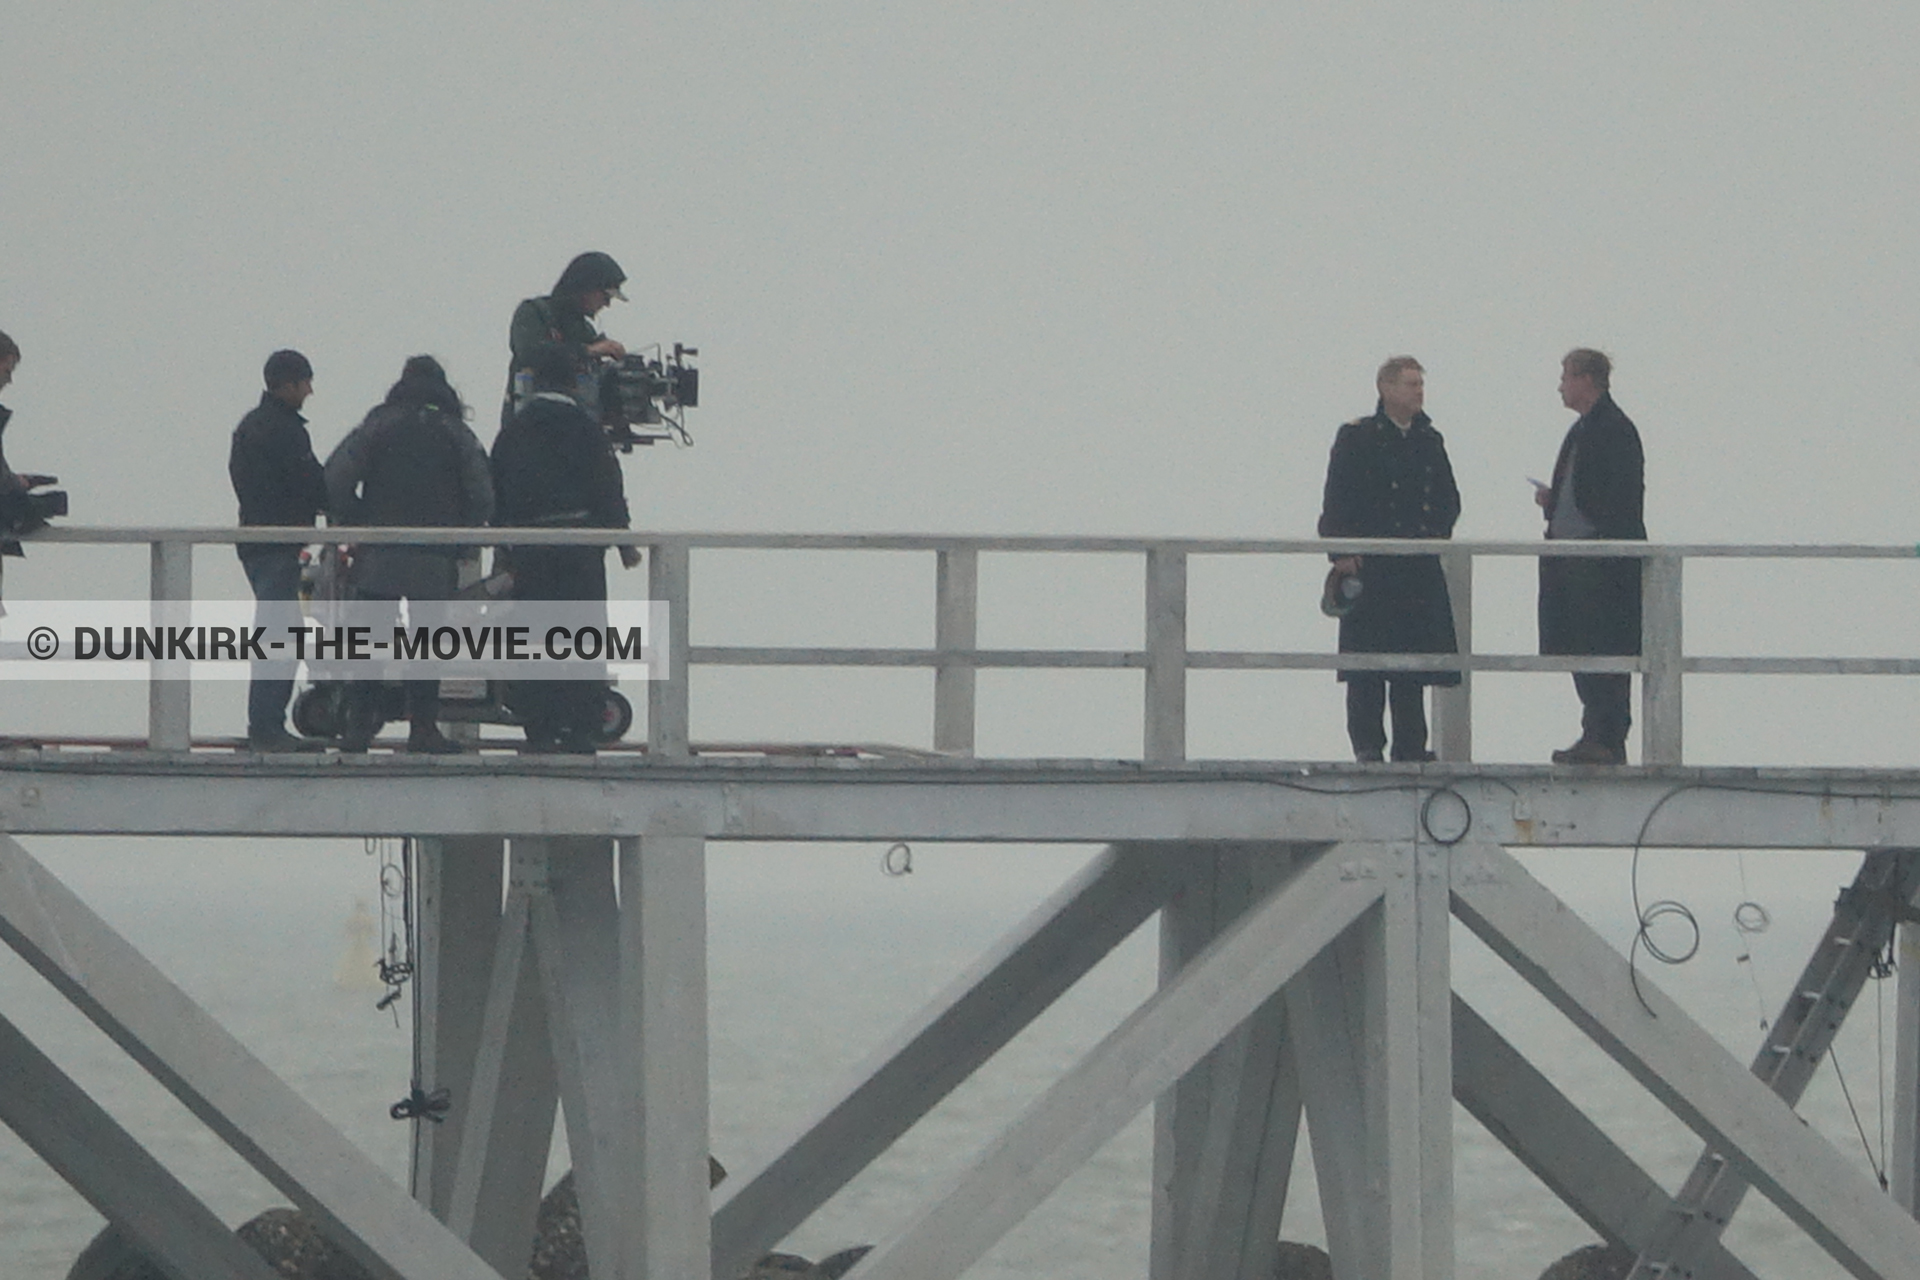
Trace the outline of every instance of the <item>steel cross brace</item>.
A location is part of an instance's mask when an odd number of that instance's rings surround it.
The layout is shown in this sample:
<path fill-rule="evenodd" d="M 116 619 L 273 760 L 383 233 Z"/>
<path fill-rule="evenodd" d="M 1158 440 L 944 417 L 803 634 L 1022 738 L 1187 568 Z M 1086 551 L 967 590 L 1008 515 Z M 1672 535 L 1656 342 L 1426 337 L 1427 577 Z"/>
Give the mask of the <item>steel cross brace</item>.
<path fill-rule="evenodd" d="M 1768 1032 L 1750 1070 L 1789 1106 L 1797 1105 L 1900 921 L 1913 913 L 1912 901 L 1920 886 L 1920 850 L 1875 850 L 1867 853 L 1853 883 L 1840 893 L 1828 926 Z M 1723 1234 L 1749 1186 L 1722 1154 L 1710 1148 L 1702 1154 L 1674 1200 L 1670 1217 L 1641 1251 L 1628 1280 L 1697 1275 L 1698 1258 Z"/>

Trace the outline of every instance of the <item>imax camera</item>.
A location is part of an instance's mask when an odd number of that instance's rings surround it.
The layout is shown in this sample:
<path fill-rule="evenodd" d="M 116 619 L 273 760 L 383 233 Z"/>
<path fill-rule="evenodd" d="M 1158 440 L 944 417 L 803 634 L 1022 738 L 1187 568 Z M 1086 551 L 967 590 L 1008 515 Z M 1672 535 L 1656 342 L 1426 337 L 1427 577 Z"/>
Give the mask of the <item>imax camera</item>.
<path fill-rule="evenodd" d="M 597 399 L 599 417 L 614 444 L 624 452 L 636 445 L 650 445 L 661 439 L 675 439 L 684 446 L 693 444 L 684 424 L 684 410 L 699 406 L 699 372 L 687 359 L 698 355 L 698 349 L 675 342 L 670 355 L 630 354 L 603 364 L 597 373 Z"/>

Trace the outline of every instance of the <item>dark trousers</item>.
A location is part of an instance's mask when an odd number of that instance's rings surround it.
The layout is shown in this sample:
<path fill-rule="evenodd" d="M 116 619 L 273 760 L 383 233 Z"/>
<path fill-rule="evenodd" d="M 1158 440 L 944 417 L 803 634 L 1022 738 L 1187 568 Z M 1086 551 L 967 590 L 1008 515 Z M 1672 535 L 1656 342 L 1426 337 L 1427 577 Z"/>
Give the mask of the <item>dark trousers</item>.
<path fill-rule="evenodd" d="M 250 547 L 241 562 L 256 600 L 255 625 L 269 630 L 268 640 L 301 622 L 298 594 L 301 574 L 298 548 L 274 546 Z M 289 660 L 254 661 L 249 690 L 247 724 L 249 736 L 270 735 L 285 731 L 285 713 L 292 694 L 296 662 Z"/>
<path fill-rule="evenodd" d="M 1384 753 L 1388 743 L 1382 716 L 1391 702 L 1393 759 L 1410 760 L 1420 757 L 1426 750 L 1425 684 L 1415 679 L 1389 678 L 1385 673 L 1349 672 L 1346 682 L 1347 729 L 1355 756 L 1368 756 Z"/>
<path fill-rule="evenodd" d="M 383 681 L 365 679 L 352 681 L 347 694 L 347 741 L 369 741 L 379 733 L 387 721 L 388 702 Z M 414 738 L 432 737 L 438 734 L 439 679 L 402 680 L 405 713 L 410 723 L 410 736 Z M 415 625 L 436 626 L 445 614 L 434 614 L 434 600 L 409 599 L 409 621 Z M 393 625 L 397 627 L 400 621 L 399 606 L 403 598 L 362 591 L 361 600 L 390 602 L 393 607 Z"/>
<path fill-rule="evenodd" d="M 1574 673 L 1573 680 L 1583 708 L 1581 739 L 1624 751 L 1632 721 L 1630 711 L 1631 676 L 1623 673 Z"/>

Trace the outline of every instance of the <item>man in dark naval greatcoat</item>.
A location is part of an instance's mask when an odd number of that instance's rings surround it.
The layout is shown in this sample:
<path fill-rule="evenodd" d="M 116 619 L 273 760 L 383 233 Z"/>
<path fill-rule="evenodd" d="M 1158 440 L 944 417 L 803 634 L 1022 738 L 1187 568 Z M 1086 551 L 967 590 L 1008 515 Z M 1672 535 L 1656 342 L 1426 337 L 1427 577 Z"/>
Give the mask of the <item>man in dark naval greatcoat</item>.
<path fill-rule="evenodd" d="M 1382 365 L 1377 374 L 1378 404 L 1373 414 L 1342 425 L 1332 448 L 1318 530 L 1322 537 L 1449 538 L 1460 511 L 1459 495 L 1442 437 L 1424 412 L 1424 370 L 1411 356 L 1396 356 Z M 1339 649 L 1342 653 L 1449 654 L 1458 652 L 1449 594 L 1438 557 L 1432 555 L 1335 557 L 1335 569 L 1358 576 L 1362 588 L 1354 607 L 1340 620 Z M 1392 761 L 1425 762 L 1436 758 L 1427 748 L 1426 685 L 1458 685 L 1461 676 L 1456 671 L 1341 671 L 1338 678 L 1346 683 L 1347 731 L 1358 762 L 1382 762 L 1389 744 L 1382 717 L 1390 697 L 1392 712 Z"/>
<path fill-rule="evenodd" d="M 1547 520 L 1546 538 L 1644 540 L 1644 456 L 1636 427 L 1610 397 L 1611 360 L 1598 350 L 1581 348 L 1563 357 L 1560 393 L 1564 406 L 1580 415 L 1563 440 L 1549 485 L 1538 487 L 1535 497 Z M 1538 617 L 1541 653 L 1558 655 L 1638 655 L 1641 651 L 1641 561 L 1627 558 L 1543 557 L 1539 563 Z M 1574 673 L 1573 680 L 1583 707 L 1582 736 L 1570 747 L 1552 752 L 1553 763 L 1618 765 L 1626 762 L 1626 742 L 1630 725 L 1630 675 L 1623 673 Z"/>

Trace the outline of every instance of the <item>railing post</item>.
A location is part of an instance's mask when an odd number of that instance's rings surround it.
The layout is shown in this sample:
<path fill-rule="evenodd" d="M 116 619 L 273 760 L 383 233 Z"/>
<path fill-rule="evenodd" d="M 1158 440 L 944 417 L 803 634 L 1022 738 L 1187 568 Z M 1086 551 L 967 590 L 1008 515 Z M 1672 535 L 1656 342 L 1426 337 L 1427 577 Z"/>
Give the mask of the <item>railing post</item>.
<path fill-rule="evenodd" d="M 1642 655 L 1645 663 L 1642 686 L 1642 755 L 1644 764 L 1678 764 L 1683 762 L 1683 714 L 1682 681 L 1683 643 L 1682 560 L 1678 555 L 1662 554 L 1646 558 L 1642 564 Z"/>
<path fill-rule="evenodd" d="M 1434 748 L 1440 761 L 1465 762 L 1472 760 L 1472 671 L 1463 669 L 1458 686 L 1436 686 L 1434 692 Z M 1451 548 L 1441 554 L 1441 562 L 1448 588 L 1459 652 L 1464 658 L 1472 655 L 1472 617 L 1473 563 L 1471 553 L 1463 549 Z"/>
<path fill-rule="evenodd" d="M 941 657 L 935 671 L 933 745 L 936 751 L 971 756 L 975 747 L 976 669 L 969 663 L 951 662 L 949 655 L 972 653 L 977 644 L 977 585 L 978 551 L 971 547 L 951 547 L 937 552 L 936 617 L 935 647 Z"/>
<path fill-rule="evenodd" d="M 1147 762 L 1184 760 L 1185 756 L 1187 624 L 1187 552 L 1168 548 L 1152 548 L 1147 551 L 1145 594 L 1145 632 L 1146 660 L 1144 714 L 1144 758 Z"/>
<path fill-rule="evenodd" d="M 689 626 L 690 558 L 688 545 L 682 541 L 661 541 L 648 545 L 649 595 L 652 600 L 666 603 L 668 611 L 667 678 L 652 680 L 648 683 L 649 753 L 656 756 L 683 757 L 689 753 L 690 630 Z"/>
<path fill-rule="evenodd" d="M 185 751 L 191 748 L 191 683 L 186 662 L 150 662 L 148 746 L 153 750 Z M 166 541 L 150 543 L 151 618 L 155 627 L 184 626 L 189 622 L 188 602 L 192 593 L 192 543 Z"/>

